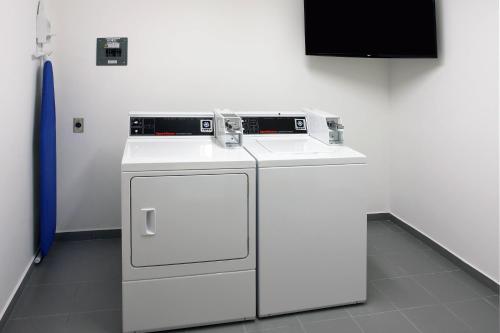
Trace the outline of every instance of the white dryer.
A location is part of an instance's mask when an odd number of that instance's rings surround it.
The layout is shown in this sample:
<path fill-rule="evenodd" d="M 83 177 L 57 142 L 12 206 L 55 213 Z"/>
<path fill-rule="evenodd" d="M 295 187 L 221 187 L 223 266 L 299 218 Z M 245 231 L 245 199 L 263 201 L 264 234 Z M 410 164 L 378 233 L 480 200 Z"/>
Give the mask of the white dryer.
<path fill-rule="evenodd" d="M 308 135 L 306 114 L 302 112 L 279 113 L 275 112 L 235 112 L 243 119 L 244 135 L 244 147 L 257 159 L 258 199 L 258 258 L 257 262 L 258 284 L 258 316 L 267 316 L 362 302 L 366 301 L 366 209 L 363 198 L 366 156 L 343 145 L 328 145 Z"/>
<path fill-rule="evenodd" d="M 249 319 L 254 318 L 256 313 L 256 280 L 255 276 L 256 258 L 256 162 L 243 148 L 226 149 L 214 141 L 214 113 L 158 114 L 135 113 L 130 115 L 130 134 L 125 147 L 122 163 L 122 204 L 123 332 L 139 332 L 163 330 Z"/>

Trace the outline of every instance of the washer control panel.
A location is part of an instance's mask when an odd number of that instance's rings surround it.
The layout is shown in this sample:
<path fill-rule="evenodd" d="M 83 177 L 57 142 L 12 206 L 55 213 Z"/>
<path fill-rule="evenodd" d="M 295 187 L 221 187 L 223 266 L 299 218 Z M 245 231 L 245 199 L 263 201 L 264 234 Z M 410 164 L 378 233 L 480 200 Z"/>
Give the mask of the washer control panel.
<path fill-rule="evenodd" d="M 130 136 L 193 136 L 197 135 L 214 136 L 214 122 L 213 117 L 130 117 Z"/>
<path fill-rule="evenodd" d="M 307 134 L 307 126 L 306 117 L 298 116 L 299 117 L 279 116 L 263 116 L 261 117 L 242 117 L 242 121 L 244 130 L 244 134 Z"/>

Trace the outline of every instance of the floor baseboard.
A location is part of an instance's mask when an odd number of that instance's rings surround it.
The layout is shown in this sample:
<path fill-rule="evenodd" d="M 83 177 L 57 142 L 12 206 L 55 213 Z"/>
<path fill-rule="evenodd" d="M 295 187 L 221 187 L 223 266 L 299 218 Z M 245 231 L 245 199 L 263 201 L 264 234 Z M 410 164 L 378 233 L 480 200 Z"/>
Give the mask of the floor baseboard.
<path fill-rule="evenodd" d="M 393 215 L 389 213 L 369 213 L 371 214 L 367 214 L 367 220 L 370 221 L 385 221 L 389 220 L 392 221 Z"/>
<path fill-rule="evenodd" d="M 367 222 L 385 220 L 391 221 L 410 233 L 431 247 L 456 265 L 461 269 L 471 275 L 494 291 L 498 294 L 500 289 L 500 285 L 495 281 L 491 279 L 487 276 L 458 257 L 441 245 L 428 237 L 405 222 L 390 213 L 378 213 L 376 214 L 368 214 Z"/>
<path fill-rule="evenodd" d="M 92 230 L 86 231 L 64 232 L 56 233 L 55 239 L 61 241 L 66 241 L 89 240 L 100 239 L 121 238 L 121 229 L 110 229 L 108 230 Z"/>
<path fill-rule="evenodd" d="M 21 295 L 24 289 L 25 288 L 33 269 L 34 265 L 34 258 L 30 262 L 29 266 L 25 271 L 24 277 L 22 279 L 21 283 L 20 283 L 5 310 L 5 311 L 0 319 L 0 332 L 2 332 L 14 308 L 14 306 Z"/>

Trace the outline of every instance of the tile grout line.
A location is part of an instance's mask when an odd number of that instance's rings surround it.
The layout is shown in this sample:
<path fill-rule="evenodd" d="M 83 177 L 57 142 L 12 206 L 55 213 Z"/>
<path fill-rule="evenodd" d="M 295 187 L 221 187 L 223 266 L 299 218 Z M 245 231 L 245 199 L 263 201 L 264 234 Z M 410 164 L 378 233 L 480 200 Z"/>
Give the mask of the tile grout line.
<path fill-rule="evenodd" d="M 468 273 L 458 267 L 456 269 L 452 269 L 436 271 L 431 273 L 423 273 L 402 275 L 370 280 L 370 282 L 392 279 L 396 278 L 409 277 L 442 274 L 447 273 L 462 272 L 466 275 Z M 378 257 L 387 260 L 386 256 L 395 253 L 394 251 L 388 251 L 377 254 L 372 255 L 368 255 L 368 257 Z M 428 256 L 432 253 L 440 255 L 440 254 L 431 248 L 422 249 L 418 250 L 420 252 Z M 448 268 L 444 265 L 443 265 L 438 261 L 431 258 L 434 263 L 444 269 Z M 450 276 L 458 283 L 469 287 L 469 285 L 459 280 L 454 276 Z M 482 297 L 487 297 L 486 295 L 482 295 L 477 292 L 471 287 L 471 289 L 475 295 Z M 484 285 L 479 281 L 478 281 L 472 277 L 470 277 L 482 285 Z M 487 296 L 491 296 L 495 295 L 493 290 L 492 294 Z M 377 234 L 374 236 L 378 236 L 379 234 L 383 234 L 383 232 Z M 389 231 L 393 233 L 395 231 Z M 390 232 L 384 232 L 387 234 Z M 447 260 L 446 258 L 443 259 Z"/>
<path fill-rule="evenodd" d="M 409 319 L 411 318 L 408 318 L 408 317 L 403 311 L 399 310 L 399 312 L 410 324 L 412 326 L 420 333 L 425 333 L 423 332 L 418 328 L 414 322 Z"/>
<path fill-rule="evenodd" d="M 57 286 L 61 286 L 78 285 L 82 284 L 103 283 L 121 283 L 121 280 L 76 280 L 78 281 L 70 282 L 56 282 L 29 284 L 25 287 L 40 287 Z"/>
<path fill-rule="evenodd" d="M 410 279 L 432 296 L 437 299 L 438 303 L 443 305 L 446 304 L 451 304 L 465 302 L 475 300 L 483 299 L 484 297 L 473 291 L 476 296 L 477 297 L 472 297 L 459 300 L 455 301 L 451 301 L 445 302 L 447 301 L 442 301 L 439 297 L 435 295 L 422 284 L 416 279 L 412 276 L 408 278 Z M 459 284 L 466 285 L 459 281 L 456 281 L 461 283 Z"/>
<path fill-rule="evenodd" d="M 438 304 L 442 304 L 443 303 L 440 298 L 436 295 L 435 295 L 423 285 L 417 280 L 413 277 L 407 277 L 423 289 L 430 295 L 435 299 L 437 300 Z"/>
<path fill-rule="evenodd" d="M 410 307 L 400 308 L 390 301 L 389 301 L 394 307 L 394 309 L 392 310 L 383 311 L 370 313 L 364 314 L 354 315 L 351 317 L 356 318 L 365 317 L 383 314 L 387 313 L 398 312 L 399 310 L 404 311 L 420 309 L 437 306 L 441 304 L 435 304 L 425 305 Z"/>
<path fill-rule="evenodd" d="M 473 327 L 469 325 L 466 321 L 459 316 L 450 308 L 449 308 L 447 304 L 442 304 L 445 309 L 454 317 L 466 327 L 472 332 L 474 332 L 474 331 Z"/>
<path fill-rule="evenodd" d="M 326 310 L 324 311 L 339 309 L 343 310 L 346 314 L 347 315 L 333 318 L 326 318 L 322 319 L 314 320 L 309 321 L 309 323 L 316 323 L 321 322 L 332 321 L 340 319 L 347 319 L 351 317 L 347 310 L 346 310 L 342 308 L 346 306 L 332 306 L 334 307 L 326 308 L 321 308 L 316 310 L 312 310 L 313 312 L 317 311 L 321 311 Z M 297 319 L 301 320 L 300 317 Z M 301 314 L 303 313 L 298 313 Z"/>
<path fill-rule="evenodd" d="M 362 326 L 361 325 L 353 316 L 347 309 L 346 311 L 351 319 L 355 324 L 361 331 L 362 333 L 366 333 Z"/>
<path fill-rule="evenodd" d="M 61 312 L 59 313 L 54 313 L 42 315 L 38 315 L 24 316 L 13 318 L 9 318 L 8 321 L 24 320 L 31 319 L 41 319 L 53 317 L 62 316 L 69 316 L 70 312 Z"/>
<path fill-rule="evenodd" d="M 0 333 L 4 331 L 7 324 L 12 318 L 16 312 L 21 300 L 26 291 L 29 287 L 28 283 L 32 276 L 33 272 L 34 271 L 32 271 L 29 276 L 25 286 L 24 287 L 19 295 L 20 296 L 16 299 L 15 300 L 11 311 L 5 321 L 3 325 L 4 326 L 0 326 Z"/>
<path fill-rule="evenodd" d="M 424 252 L 422 253 L 430 252 L 439 254 L 434 250 L 430 248 L 424 248 L 418 247 L 412 251 L 407 251 L 399 249 L 400 250 L 381 250 L 374 245 L 370 245 L 380 252 L 372 253 L 367 253 L 367 256 L 374 256 L 390 254 L 395 254 L 403 252 L 411 253 L 416 252 Z"/>
<path fill-rule="evenodd" d="M 444 265 L 438 260 L 436 260 L 430 257 L 431 253 L 439 255 L 433 248 L 429 247 L 420 239 L 416 238 L 417 242 L 425 246 L 416 250 L 424 255 L 435 264 L 444 270 L 436 271 L 431 273 L 427 273 L 409 274 L 378 279 L 368 280 L 371 282 L 392 279 L 397 278 L 418 276 L 430 274 L 449 273 L 463 271 L 457 267 L 456 269 L 450 269 L 445 265 Z M 391 229 L 390 226 L 385 226 L 384 223 L 391 223 L 397 226 L 391 220 L 387 220 L 381 221 L 373 221 L 376 222 L 380 222 L 383 227 L 381 229 L 371 233 L 372 236 L 377 237 L 389 236 L 392 234 L 407 234 L 414 237 L 411 233 L 403 229 L 399 228 L 400 230 L 396 231 Z M 394 251 L 385 251 L 371 255 L 369 253 L 368 257 L 378 257 L 383 259 L 388 260 L 386 257 L 394 253 L 398 253 L 398 251 Z M 378 249 L 375 245 L 371 245 L 376 249 Z M 477 293 L 474 291 L 475 295 Z M 447 260 L 446 258 L 443 259 Z"/>
<path fill-rule="evenodd" d="M 265 329 L 247 330 L 249 329 L 245 328 L 247 333 L 256 333 L 265 332 L 277 329 L 289 327 L 286 325 L 278 325 L 274 327 L 264 328 Z M 267 319 L 269 319 L 276 318 L 271 316 L 272 317 L 265 317 L 264 320 Z M 259 321 L 262 320 L 257 317 L 254 321 Z M 284 316 L 288 316 L 286 315 L 280 315 L 280 317 Z M 202 325 L 201 327 L 203 327 Z M 298 321 L 298 318 L 297 319 Z"/>
<path fill-rule="evenodd" d="M 391 223 L 397 225 L 408 233 L 422 242 L 430 250 L 432 250 L 459 268 L 466 273 L 470 274 L 474 279 L 494 290 L 498 293 L 500 286 L 500 284 L 472 266 L 459 257 L 455 255 L 446 248 L 410 225 L 396 216 L 390 213 L 388 213 Z"/>
<path fill-rule="evenodd" d="M 488 299 L 489 297 L 496 296 L 498 297 L 498 295 L 491 295 L 487 296 L 484 296 L 482 299 L 492 306 L 497 310 L 500 308 L 496 306 L 493 302 Z"/>
<path fill-rule="evenodd" d="M 401 250 L 378 250 L 381 251 L 381 252 L 373 254 L 367 254 L 367 256 L 375 256 L 385 254 L 390 254 L 401 253 Z M 435 250 L 431 248 L 425 248 L 419 247 L 415 249 L 414 250 L 413 252 L 417 251 L 422 252 L 432 252 L 438 254 L 444 258 L 449 261 L 448 259 Z M 412 251 L 408 251 L 409 254 Z M 373 244 L 372 247 L 375 247 Z"/>
<path fill-rule="evenodd" d="M 50 311 L 44 312 L 33 311 L 32 302 L 28 302 L 30 293 L 40 298 L 39 291 L 48 288 L 66 288 L 70 293 L 66 298 L 69 303 L 74 305 L 77 301 L 78 290 L 86 285 L 91 285 L 94 283 L 119 283 L 117 279 L 112 280 L 107 277 L 105 279 L 73 281 L 42 283 L 36 282 L 38 277 L 42 280 L 52 271 L 47 269 L 53 267 L 49 264 L 54 262 L 52 261 L 43 264 L 44 268 L 33 266 L 33 270 L 26 277 L 26 286 L 21 291 L 18 298 L 12 303 L 12 311 L 5 319 L 5 325 L 8 322 L 25 320 L 28 321 L 44 318 L 51 318 L 58 317 L 65 322 L 70 318 L 71 314 L 86 313 L 91 313 L 109 310 L 112 308 L 96 310 L 97 306 L 85 311 L 68 312 L 67 307 L 61 311 L 54 312 Z M 89 244 L 104 244 L 109 241 L 106 239 L 99 240 L 94 239 L 90 240 L 78 240 L 74 243 L 79 243 L 76 247 L 72 244 L 69 248 L 65 247 L 53 246 L 54 258 L 59 258 L 55 262 L 62 261 L 62 264 L 69 261 L 67 256 L 56 256 L 59 252 L 67 250 L 77 250 L 76 253 L 80 253 L 82 249 L 88 249 Z M 45 297 L 41 299 L 45 301 L 50 301 L 52 297 Z M 115 255 L 110 255 L 109 260 L 113 259 Z M 116 308 L 117 312 L 121 309 Z M 54 245 L 58 245 L 57 241 Z M 102 249 L 102 246 L 97 247 Z"/>
<path fill-rule="evenodd" d="M 392 306 L 395 307 L 396 311 L 391 311 L 393 312 L 397 312 L 406 319 L 408 323 L 418 331 L 416 332 L 423 333 L 418 327 L 416 327 L 414 323 L 407 318 L 407 317 L 395 303 L 381 290 L 374 284 L 373 283 L 374 288 L 384 296 L 388 299 Z"/>
<path fill-rule="evenodd" d="M 346 316 L 344 316 L 333 318 L 321 319 L 312 321 L 309 323 L 317 323 L 335 321 L 345 319 L 351 319 L 361 331 L 362 333 L 366 333 L 364 330 L 355 319 L 356 318 L 347 311 L 348 310 L 342 309 L 346 312 Z M 299 316 L 298 319 L 304 332 L 307 333 L 302 321 Z"/>
<path fill-rule="evenodd" d="M 6 322 L 6 323 L 2 330 L 0 330 L 0 333 L 4 331 L 7 326 L 8 328 L 9 323 L 15 322 L 18 321 L 23 321 L 41 319 L 55 318 L 62 317 L 64 316 L 63 325 L 66 329 L 69 319 L 69 313 L 65 313 L 63 314 L 54 314 L 43 316 L 36 316 L 22 317 L 13 319 L 9 318 Z"/>
<path fill-rule="evenodd" d="M 254 330 L 247 331 L 250 333 L 255 333 L 268 332 L 277 329 L 285 328 L 287 327 L 286 325 L 280 326 L 282 325 L 277 325 L 279 326 L 262 329 Z M 200 328 L 204 327 L 205 326 L 201 326 L 197 327 L 193 327 L 193 329 Z"/>
<path fill-rule="evenodd" d="M 9 318 L 8 321 L 20 320 L 33 319 L 40 319 L 53 317 L 60 316 L 65 316 L 65 315 L 69 316 L 75 314 L 79 315 L 80 314 L 88 314 L 104 312 L 119 311 L 122 309 L 120 308 L 106 308 L 102 309 L 88 311 L 85 311 L 63 312 L 47 314 L 39 315 L 32 315 L 24 316 L 13 318 Z"/>
<path fill-rule="evenodd" d="M 433 296 L 436 297 L 439 302 L 440 306 L 441 305 L 449 312 L 458 320 L 462 323 L 468 328 L 472 331 L 474 331 L 472 327 L 467 324 L 464 319 L 461 318 L 448 307 L 446 303 L 443 302 L 433 294 L 424 286 L 420 284 L 417 280 L 413 279 L 412 279 L 416 284 L 420 286 L 426 291 Z"/>
<path fill-rule="evenodd" d="M 451 270 L 441 271 L 426 273 L 408 274 L 395 276 L 391 277 L 375 279 L 369 280 L 369 282 L 375 282 L 387 280 L 403 278 L 408 278 L 418 276 L 433 275 L 445 273 L 451 273 L 461 271 L 460 269 L 455 269 L 457 270 Z M 492 296 L 494 295 L 489 295 Z"/>
<path fill-rule="evenodd" d="M 397 311 L 398 307 L 391 299 L 391 298 L 378 287 L 377 287 L 375 283 L 371 283 L 374 289 L 378 291 L 381 295 L 385 297 L 393 307 L 394 307 Z"/>
<path fill-rule="evenodd" d="M 413 277 L 418 275 L 410 275 L 406 277 L 410 279 L 414 282 L 421 287 L 428 293 L 435 298 L 436 298 L 440 305 L 444 307 L 447 311 L 468 329 L 473 332 L 474 330 L 466 321 L 459 316 L 449 307 L 447 303 L 441 301 L 437 296 L 432 293 L 424 286 L 420 283 Z M 481 296 L 481 295 L 471 288 L 474 293 L 479 297 L 455 302 L 450 302 L 449 304 L 465 302 L 475 300 L 485 299 L 486 297 Z M 407 317 L 393 302 L 389 300 L 392 305 L 396 307 L 401 314 L 412 324 L 414 324 Z M 438 272 L 431 274 L 433 275 L 441 273 L 450 273 L 459 271 L 463 271 L 461 269 L 452 270 L 447 272 Z M 372 283 L 375 288 L 383 295 L 387 297 L 374 283 Z M 494 305 L 485 300 L 487 304 L 488 304 L 494 308 L 497 309 Z M 466 285 L 457 279 L 452 277 L 456 281 L 461 283 L 459 284 Z M 381 279 L 377 281 L 384 280 L 390 280 L 391 278 Z M 411 308 L 406 309 L 401 310 L 410 310 Z M 423 275 L 430 275 L 428 274 L 420 274 Z M 428 250 L 432 252 L 432 249 Z M 434 304 L 429 306 L 435 306 Z M 417 330 L 419 328 L 415 327 Z"/>
<path fill-rule="evenodd" d="M 297 315 L 297 319 L 299 323 L 300 329 L 301 327 L 302 332 L 307 333 L 306 329 L 303 322 L 302 321 L 299 315 L 298 317 Z"/>
<path fill-rule="evenodd" d="M 473 293 L 477 295 L 479 297 L 484 298 L 496 295 L 493 290 L 490 291 L 494 294 L 488 295 L 482 295 L 478 292 L 472 287 L 466 283 L 461 281 L 456 277 L 452 275 L 451 278 L 458 283 L 467 287 L 471 289 Z M 474 281 L 479 283 L 482 286 L 488 289 L 491 289 L 489 288 L 473 278 L 474 277 L 471 277 Z M 462 272 L 465 274 L 467 274 L 467 273 L 460 270 Z"/>

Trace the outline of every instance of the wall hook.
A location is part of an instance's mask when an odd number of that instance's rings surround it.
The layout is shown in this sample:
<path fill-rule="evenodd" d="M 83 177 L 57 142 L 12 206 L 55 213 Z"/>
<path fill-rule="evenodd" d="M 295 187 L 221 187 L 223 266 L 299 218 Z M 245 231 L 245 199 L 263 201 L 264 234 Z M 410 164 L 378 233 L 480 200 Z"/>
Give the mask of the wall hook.
<path fill-rule="evenodd" d="M 48 57 L 53 51 L 45 51 L 45 45 L 49 43 L 52 36 L 56 35 L 51 32 L 51 24 L 45 12 L 45 7 L 44 0 L 40 0 L 38 4 L 37 14 L 36 21 L 36 41 L 37 45 L 36 50 L 34 56 L 36 58 L 41 58 Z"/>

